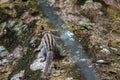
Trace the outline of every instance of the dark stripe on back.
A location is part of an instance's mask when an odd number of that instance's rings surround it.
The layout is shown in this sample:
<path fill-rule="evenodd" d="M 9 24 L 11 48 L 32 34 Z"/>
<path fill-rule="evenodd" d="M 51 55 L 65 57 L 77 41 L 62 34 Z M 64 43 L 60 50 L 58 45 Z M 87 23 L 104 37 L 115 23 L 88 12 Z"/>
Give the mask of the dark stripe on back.
<path fill-rule="evenodd" d="M 53 49 L 54 44 L 53 39 L 54 41 L 52 34 L 51 37 L 51 45 Z"/>
<path fill-rule="evenodd" d="M 57 45 L 56 44 L 54 37 L 53 40 L 53 46 Z"/>
<path fill-rule="evenodd" d="M 50 45 L 49 40 L 50 42 L 48 34 L 46 34 L 46 39 L 47 43 L 46 46 L 49 51 L 50 49 Z"/>
<path fill-rule="evenodd" d="M 47 48 L 46 44 L 47 45 L 46 35 L 44 35 L 43 38 L 43 42 L 45 42 L 44 46 L 46 47 L 44 48 Z"/>
<path fill-rule="evenodd" d="M 55 39 L 54 39 L 52 34 L 48 33 L 46 33 L 45 35 L 44 33 L 43 40 L 42 39 L 44 46 L 47 50 L 51 50 L 56 46 Z"/>
<path fill-rule="evenodd" d="M 53 39 L 53 38 L 51 34 L 49 34 L 50 40 L 50 45 L 52 50 L 53 48 L 53 43 L 52 45 Z"/>

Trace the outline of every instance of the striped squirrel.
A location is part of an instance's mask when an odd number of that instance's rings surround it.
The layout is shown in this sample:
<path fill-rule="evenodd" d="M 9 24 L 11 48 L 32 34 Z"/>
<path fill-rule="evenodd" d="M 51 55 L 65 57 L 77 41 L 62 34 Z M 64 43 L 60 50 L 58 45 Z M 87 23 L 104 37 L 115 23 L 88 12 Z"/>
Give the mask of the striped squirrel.
<path fill-rule="evenodd" d="M 37 58 L 38 58 L 42 59 L 39 61 L 43 62 L 46 61 L 45 68 L 44 67 L 42 77 L 45 78 L 47 77 L 49 70 L 51 67 L 52 62 L 55 57 L 61 57 L 60 53 L 60 51 L 61 53 L 60 48 L 57 44 L 55 40 L 53 35 L 49 32 L 45 32 L 44 34 L 43 32 L 43 38 L 42 36 L 41 42 L 37 49 L 35 50 L 40 52 L 38 53 Z"/>

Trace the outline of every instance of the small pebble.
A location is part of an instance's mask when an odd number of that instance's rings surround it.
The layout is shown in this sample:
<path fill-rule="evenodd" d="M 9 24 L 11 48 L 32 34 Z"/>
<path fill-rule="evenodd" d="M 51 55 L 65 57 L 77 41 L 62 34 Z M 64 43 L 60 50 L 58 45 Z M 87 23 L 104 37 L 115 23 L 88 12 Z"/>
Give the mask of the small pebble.
<path fill-rule="evenodd" d="M 108 49 L 104 48 L 100 51 L 103 53 L 110 54 L 110 51 Z"/>
<path fill-rule="evenodd" d="M 69 77 L 64 80 L 73 80 L 73 78 L 71 77 Z"/>
<path fill-rule="evenodd" d="M 109 62 L 107 62 L 104 60 L 97 60 L 96 62 L 100 64 L 109 64 Z"/>

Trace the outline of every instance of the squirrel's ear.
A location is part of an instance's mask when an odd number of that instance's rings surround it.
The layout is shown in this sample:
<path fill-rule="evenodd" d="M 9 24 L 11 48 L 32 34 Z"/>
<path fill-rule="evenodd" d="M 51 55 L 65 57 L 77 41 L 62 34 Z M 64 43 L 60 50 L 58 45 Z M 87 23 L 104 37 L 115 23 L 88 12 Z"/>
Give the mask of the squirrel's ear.
<path fill-rule="evenodd" d="M 46 32 L 45 31 L 41 33 L 42 35 L 43 36 Z"/>

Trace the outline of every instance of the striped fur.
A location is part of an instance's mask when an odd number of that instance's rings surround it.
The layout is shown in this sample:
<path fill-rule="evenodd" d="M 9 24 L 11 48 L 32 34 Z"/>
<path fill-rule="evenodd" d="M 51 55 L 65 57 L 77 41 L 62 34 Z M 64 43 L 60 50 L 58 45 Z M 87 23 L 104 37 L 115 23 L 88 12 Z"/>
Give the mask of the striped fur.
<path fill-rule="evenodd" d="M 52 63 L 54 54 L 54 50 L 56 46 L 56 44 L 55 40 L 53 36 L 50 32 L 46 32 L 46 34 L 45 32 L 41 40 L 40 46 L 38 48 L 40 51 L 38 57 L 39 58 L 41 58 L 41 61 L 46 61 L 46 64 L 44 70 L 43 68 L 43 73 L 41 77 L 45 78 L 47 76 Z"/>
<path fill-rule="evenodd" d="M 41 42 L 42 42 L 41 46 L 42 45 L 48 50 L 46 51 L 50 51 L 53 50 L 56 45 L 55 39 L 54 39 L 52 34 L 49 32 L 47 33 L 45 33 L 44 36 L 43 35 Z"/>
<path fill-rule="evenodd" d="M 41 38 L 41 42 L 39 46 L 39 47 L 35 50 L 40 51 L 37 57 L 38 58 L 42 58 L 41 61 L 45 61 L 47 54 L 48 51 L 53 51 L 54 53 L 54 48 L 56 47 L 56 43 L 54 38 L 52 34 L 49 32 L 45 32 L 43 35 L 42 40 Z"/>

